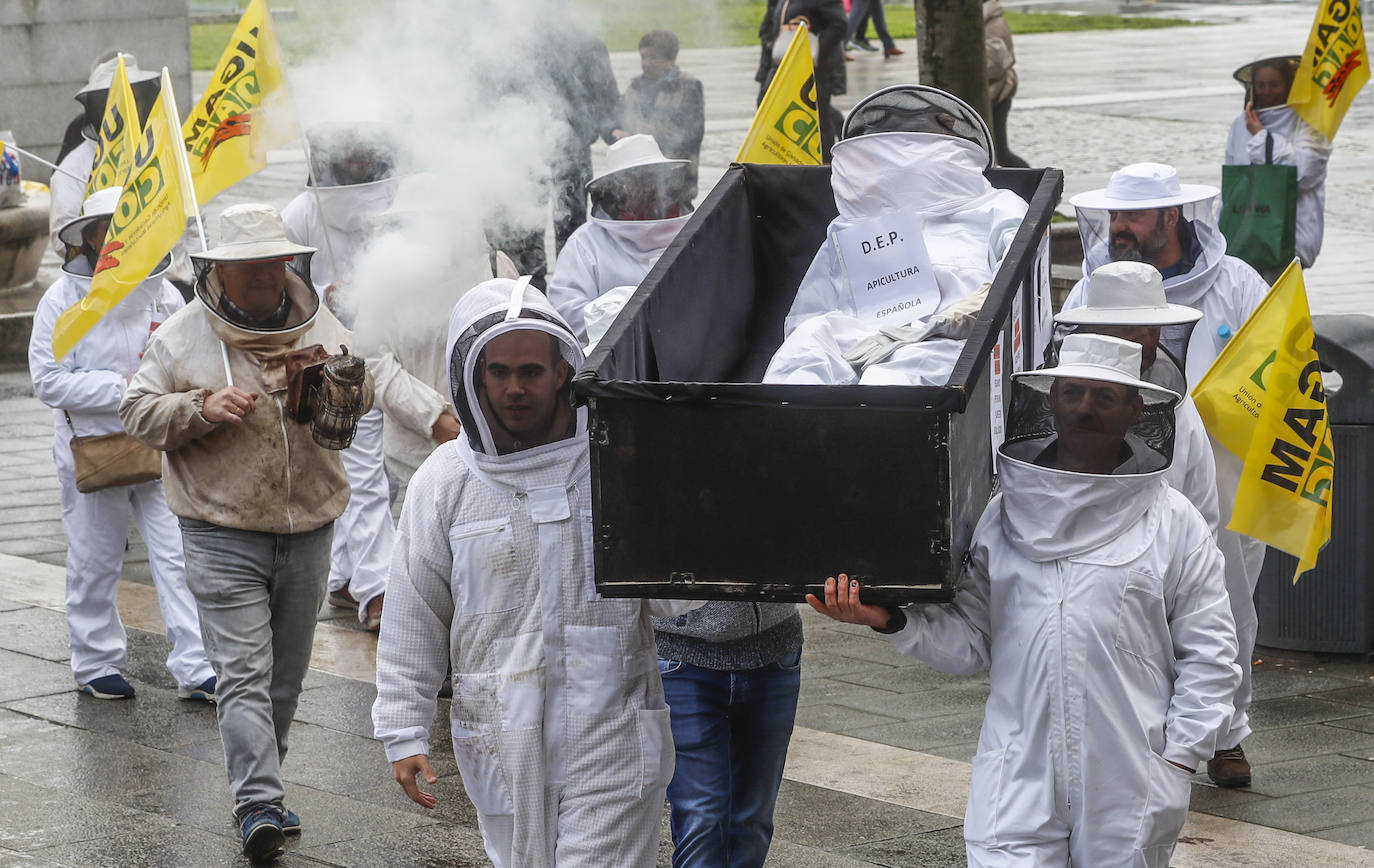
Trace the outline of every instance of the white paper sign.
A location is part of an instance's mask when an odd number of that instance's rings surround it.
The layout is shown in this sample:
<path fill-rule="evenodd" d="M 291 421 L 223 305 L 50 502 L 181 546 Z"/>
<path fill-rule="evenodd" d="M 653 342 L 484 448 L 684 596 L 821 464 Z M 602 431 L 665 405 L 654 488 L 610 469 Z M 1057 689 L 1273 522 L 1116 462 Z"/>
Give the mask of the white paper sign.
<path fill-rule="evenodd" d="M 836 242 L 849 281 L 858 319 L 876 326 L 906 326 L 931 315 L 939 307 L 940 295 L 923 236 L 923 222 L 917 214 L 897 212 L 861 222 L 836 233 Z"/>

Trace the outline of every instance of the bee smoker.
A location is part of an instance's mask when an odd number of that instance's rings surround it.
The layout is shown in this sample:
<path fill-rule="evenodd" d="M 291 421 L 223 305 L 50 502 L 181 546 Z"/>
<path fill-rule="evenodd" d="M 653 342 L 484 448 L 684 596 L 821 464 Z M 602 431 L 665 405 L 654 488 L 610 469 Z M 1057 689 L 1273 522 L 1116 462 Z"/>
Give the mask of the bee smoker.
<path fill-rule="evenodd" d="M 313 419 L 311 423 L 312 437 L 317 444 L 330 450 L 343 450 L 351 444 L 362 412 L 365 365 L 363 358 L 350 354 L 347 347 L 341 345 L 341 353 L 329 356 L 324 362 Z"/>

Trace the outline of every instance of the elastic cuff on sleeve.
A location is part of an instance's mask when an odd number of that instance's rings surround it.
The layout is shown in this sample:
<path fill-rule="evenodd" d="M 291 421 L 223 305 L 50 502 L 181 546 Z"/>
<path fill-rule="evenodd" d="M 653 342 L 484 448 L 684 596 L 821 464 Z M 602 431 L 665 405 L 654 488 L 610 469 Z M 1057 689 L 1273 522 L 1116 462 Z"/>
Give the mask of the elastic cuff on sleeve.
<path fill-rule="evenodd" d="M 427 740 L 421 739 L 410 739 L 386 745 L 385 751 L 388 762 L 395 762 L 413 756 L 423 754 L 428 756 L 430 752 Z"/>
<path fill-rule="evenodd" d="M 1192 769 L 1196 770 L 1201 762 L 1209 758 L 1205 756 L 1199 756 L 1196 750 L 1172 744 L 1167 744 L 1161 754 L 1166 760 L 1177 763 Z"/>
<path fill-rule="evenodd" d="M 189 421 L 189 425 L 193 438 L 203 436 L 216 428 L 217 424 L 206 419 L 203 415 L 204 400 L 213 392 L 208 389 L 202 389 L 191 393 L 191 399 L 192 413 Z"/>

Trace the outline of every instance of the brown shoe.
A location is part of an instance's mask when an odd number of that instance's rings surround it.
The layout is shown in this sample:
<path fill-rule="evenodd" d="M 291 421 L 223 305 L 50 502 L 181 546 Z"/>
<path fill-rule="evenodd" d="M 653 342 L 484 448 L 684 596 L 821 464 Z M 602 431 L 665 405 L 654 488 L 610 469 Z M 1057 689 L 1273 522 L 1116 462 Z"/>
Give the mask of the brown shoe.
<path fill-rule="evenodd" d="M 905 54 L 905 51 L 899 47 L 894 46 L 890 48 L 884 49 L 884 57 L 887 58 Z"/>
<path fill-rule="evenodd" d="M 378 595 L 368 602 L 366 609 L 365 617 L 363 621 L 363 626 L 366 631 L 374 633 L 378 633 L 380 629 L 382 618 L 384 595 Z"/>
<path fill-rule="evenodd" d="M 1207 764 L 1208 777 L 1219 787 L 1226 788 L 1248 787 L 1251 783 L 1251 767 L 1240 745 L 1233 748 L 1217 751 Z"/>

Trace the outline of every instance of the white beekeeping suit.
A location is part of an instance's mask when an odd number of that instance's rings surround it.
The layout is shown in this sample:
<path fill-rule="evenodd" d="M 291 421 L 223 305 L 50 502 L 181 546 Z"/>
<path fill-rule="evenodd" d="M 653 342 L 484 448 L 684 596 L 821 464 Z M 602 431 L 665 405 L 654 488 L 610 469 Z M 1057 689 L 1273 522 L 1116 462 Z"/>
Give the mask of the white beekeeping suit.
<path fill-rule="evenodd" d="M 374 630 L 378 625 L 367 616 L 367 603 L 385 592 L 395 528 L 390 511 L 390 485 L 386 474 L 383 447 L 384 419 L 381 407 L 375 406 L 359 419 L 352 444 L 340 453 L 349 481 L 351 498 L 343 514 L 336 520 L 328 585 L 332 601 L 346 602 L 339 594 L 346 591 L 358 604 L 358 620 Z M 347 184 L 337 183 L 328 160 L 311 153 L 318 177 L 314 189 L 308 187 L 282 210 L 281 215 L 289 240 L 318 249 L 311 263 L 311 278 L 322 298 L 349 328 L 355 327 L 347 292 L 355 261 L 366 240 L 370 218 L 386 208 L 395 192 L 397 179 L 390 177 Z M 314 145 L 318 151 L 330 152 L 326 146 Z M 390 172 L 389 161 L 379 173 Z M 366 168 L 377 173 L 378 167 L 370 164 Z"/>
<path fill-rule="evenodd" d="M 79 685 L 122 671 L 128 642 L 115 604 L 131 516 L 145 542 L 162 615 L 172 646 L 166 664 L 184 694 L 214 676 L 203 647 L 196 605 L 186 585 L 180 529 L 165 500 L 161 480 L 85 493 L 77 491 L 70 438 L 108 434 L 124 430 L 116 412 L 130 378 L 138 370 L 142 352 L 153 330 L 185 304 L 179 292 L 163 278 L 167 260 L 92 328 L 60 362 L 54 358 L 51 336 L 59 315 L 88 294 L 92 268 L 87 258 L 78 254 L 63 266 L 63 275 L 46 290 L 36 309 L 29 349 L 29 363 L 36 397 L 54 410 L 53 453 L 60 485 L 63 522 L 68 540 L 67 573 L 67 606 L 72 670 Z M 80 225 L 93 215 L 112 215 L 121 190 L 112 188 L 94 193 L 85 205 L 86 216 L 69 222 L 59 232 L 72 247 L 81 247 Z"/>
<path fill-rule="evenodd" d="M 514 330 L 537 329 L 558 338 L 563 357 L 575 367 L 583 359 L 577 341 L 546 299 L 521 282 L 497 278 L 473 288 L 454 306 L 447 343 L 453 363 L 453 397 L 467 435 L 439 446 L 412 479 L 398 533 L 384 627 L 378 646 L 378 696 L 373 712 L 376 733 L 392 762 L 429 752 L 436 691 L 452 665 L 452 734 L 463 785 L 476 808 L 487 853 L 498 868 L 603 865 L 649 868 L 656 862 L 664 795 L 673 769 L 673 748 L 649 620 L 650 613 L 677 614 L 693 604 L 600 599 L 593 582 L 590 478 L 585 409 L 578 409 L 573 437 L 499 456 L 480 405 L 478 361 L 489 340 Z"/>
<path fill-rule="evenodd" d="M 640 134 L 623 137 L 608 149 L 606 170 L 586 184 L 594 208 L 590 219 L 572 233 L 558 257 L 556 269 L 547 286 L 550 301 L 584 344 L 588 340 L 583 308 L 615 287 L 639 285 L 691 217 L 690 198 L 686 195 L 690 161 L 665 158 L 652 135 Z M 652 214 L 655 219 L 643 219 L 644 213 L 632 218 L 623 213 L 628 191 L 638 192 L 652 190 L 656 207 L 627 209 Z"/>
<path fill-rule="evenodd" d="M 1084 271 L 1086 276 L 1109 261 L 1110 208 L 1139 209 L 1179 206 L 1194 235 L 1193 249 L 1184 255 L 1193 264 L 1177 275 L 1163 275 L 1167 301 L 1200 310 L 1202 317 L 1192 329 L 1164 329 L 1164 347 L 1184 362 L 1184 372 L 1189 390 L 1199 383 L 1224 345 L 1217 332 L 1223 328 L 1235 335 L 1270 289 L 1258 273 L 1245 262 L 1225 254 L 1226 242 L 1215 222 L 1216 187 L 1180 184 L 1176 170 L 1168 165 L 1147 163 L 1128 166 L 1115 173 L 1107 187 L 1073 197 L 1085 254 Z M 1218 741 L 1218 749 L 1234 748 L 1249 734 L 1248 709 L 1252 699 L 1251 662 L 1258 626 L 1253 596 L 1265 554 L 1265 544 L 1227 529 L 1243 462 L 1210 437 L 1215 464 L 1220 528 L 1216 539 L 1225 559 L 1227 588 L 1238 637 L 1237 661 L 1243 675 L 1235 700 L 1234 720 Z M 1087 276 L 1077 283 L 1063 304 L 1065 310 L 1082 306 Z"/>
<path fill-rule="evenodd" d="M 1296 207 L 1295 252 L 1304 268 L 1312 267 L 1321 248 L 1324 230 L 1325 183 L 1332 144 L 1286 104 L 1255 110 L 1263 129 L 1253 134 L 1248 131 L 1244 112 L 1233 121 L 1227 139 L 1224 163 L 1228 165 L 1274 164 L 1296 166 L 1298 191 Z M 1248 65 L 1236 74 L 1248 83 L 1254 67 Z"/>
<path fill-rule="evenodd" d="M 828 227 L 827 237 L 802 281 L 784 324 L 784 342 L 774 354 L 764 382 L 827 384 L 884 383 L 944 385 L 962 348 L 962 338 L 936 336 L 899 346 L 883 361 L 864 365 L 860 374 L 850 354 L 880 327 L 860 317 L 852 283 L 866 281 L 842 255 L 840 235 L 884 215 L 910 215 L 921 221 L 924 244 L 938 289 L 938 300 L 917 324 L 974 296 L 993 278 L 1027 210 L 1027 204 L 1014 193 L 992 187 L 983 174 L 990 156 L 976 141 L 933 132 L 876 132 L 845 139 L 834 146 L 831 181 L 839 214 Z M 969 325 L 980 304 L 961 318 Z"/>
<path fill-rule="evenodd" d="M 896 648 L 944 671 L 967 675 L 989 667 L 991 690 L 975 758 L 964 830 L 970 866 L 1080 865 L 1098 868 L 1166 868 L 1188 809 L 1193 768 L 1212 756 L 1218 731 L 1229 719 L 1236 682 L 1234 631 L 1221 574 L 1221 555 L 1197 509 L 1163 480 L 1165 456 L 1152 451 L 1141 436 L 1125 435 L 1132 456 L 1110 475 L 1061 471 L 1046 456 L 1059 445 L 1053 432 L 1021 431 L 1015 417 L 998 459 L 1001 487 L 975 529 L 970 559 L 951 605 L 918 605 L 907 608 L 905 626 L 889 637 Z M 1137 345 L 1105 337 L 1073 335 L 1066 339 L 1057 375 L 1096 379 L 1092 355 L 1070 351 L 1071 341 L 1109 341 L 1128 348 L 1118 371 L 1140 370 Z M 1138 382 L 1143 397 L 1165 407 L 1175 397 Z M 1043 378 L 1037 389 L 1048 389 L 1047 371 L 1017 375 Z"/>

